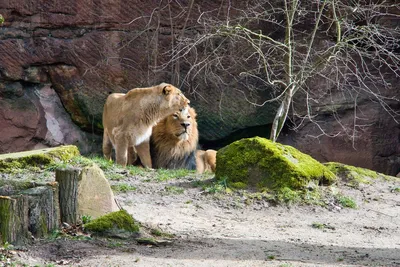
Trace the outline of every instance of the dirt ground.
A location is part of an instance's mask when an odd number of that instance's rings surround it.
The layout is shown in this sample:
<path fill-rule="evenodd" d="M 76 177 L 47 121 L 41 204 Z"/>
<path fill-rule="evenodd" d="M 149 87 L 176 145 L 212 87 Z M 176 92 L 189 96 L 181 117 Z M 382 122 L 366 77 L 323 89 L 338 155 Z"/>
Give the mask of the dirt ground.
<path fill-rule="evenodd" d="M 85 241 L 62 239 L 40 241 L 25 250 L 13 251 L 13 261 L 33 266 L 205 266 L 277 266 L 281 267 L 298 266 L 400 266 L 400 179 L 389 181 L 379 180 L 369 185 L 362 185 L 356 189 L 340 184 L 337 189 L 356 200 L 357 209 L 343 208 L 329 203 L 327 207 L 313 206 L 276 206 L 265 200 L 249 200 L 244 194 L 208 193 L 197 183 L 211 181 L 213 176 L 195 176 L 164 181 L 158 181 L 131 176 L 122 181 L 137 189 L 116 195 L 118 202 L 137 220 L 147 227 L 159 229 L 164 232 L 175 235 L 171 243 L 159 245 L 141 245 L 133 240 L 95 239 Z M 115 184 L 121 181 L 111 181 Z"/>

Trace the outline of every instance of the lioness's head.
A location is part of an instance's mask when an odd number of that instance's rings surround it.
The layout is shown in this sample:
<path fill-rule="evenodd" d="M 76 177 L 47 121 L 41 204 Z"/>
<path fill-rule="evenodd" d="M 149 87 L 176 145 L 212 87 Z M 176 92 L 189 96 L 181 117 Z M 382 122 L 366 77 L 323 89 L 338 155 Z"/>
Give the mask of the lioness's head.
<path fill-rule="evenodd" d="M 185 141 L 189 140 L 190 136 L 196 132 L 197 130 L 196 114 L 194 109 L 188 106 L 175 113 L 169 116 L 165 119 L 165 123 L 166 131 L 175 136 L 179 139 Z"/>
<path fill-rule="evenodd" d="M 163 96 L 167 101 L 164 102 L 165 104 L 164 108 L 170 108 L 178 110 L 188 106 L 190 102 L 183 94 L 181 90 L 170 84 L 164 83 L 160 83 L 159 88 L 163 91 L 161 91 Z"/>

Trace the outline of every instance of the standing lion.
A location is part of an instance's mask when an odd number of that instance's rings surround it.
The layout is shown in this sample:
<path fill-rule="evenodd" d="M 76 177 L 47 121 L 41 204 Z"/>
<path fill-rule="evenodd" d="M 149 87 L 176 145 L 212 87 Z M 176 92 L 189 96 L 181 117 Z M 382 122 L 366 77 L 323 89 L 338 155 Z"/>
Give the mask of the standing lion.
<path fill-rule="evenodd" d="M 128 159 L 128 150 L 130 150 L 130 154 L 136 152 L 144 166 L 151 168 L 152 164 L 149 147 L 149 139 L 152 133 L 152 127 L 161 119 L 187 106 L 190 102 L 181 92 L 179 89 L 170 84 L 162 83 L 160 85 L 144 88 L 137 88 L 130 90 L 127 94 L 115 93 L 109 95 L 104 106 L 103 119 L 104 134 L 103 137 L 103 153 L 105 158 L 111 160 L 112 149 L 114 146 L 115 152 L 116 163 L 126 167 Z"/>

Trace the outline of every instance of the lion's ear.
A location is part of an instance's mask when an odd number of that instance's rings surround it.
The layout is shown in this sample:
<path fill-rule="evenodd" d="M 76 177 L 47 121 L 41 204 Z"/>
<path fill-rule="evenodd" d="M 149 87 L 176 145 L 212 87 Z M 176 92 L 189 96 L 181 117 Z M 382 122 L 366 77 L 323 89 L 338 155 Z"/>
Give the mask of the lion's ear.
<path fill-rule="evenodd" d="M 172 89 L 171 87 L 167 85 L 167 86 L 164 87 L 162 91 L 164 95 L 167 95 L 171 93 Z"/>

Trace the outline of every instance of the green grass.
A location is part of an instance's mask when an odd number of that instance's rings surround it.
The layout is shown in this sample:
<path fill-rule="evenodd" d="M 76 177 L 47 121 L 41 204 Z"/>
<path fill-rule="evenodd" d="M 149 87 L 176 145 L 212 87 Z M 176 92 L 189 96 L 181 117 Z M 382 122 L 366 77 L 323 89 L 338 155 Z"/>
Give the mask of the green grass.
<path fill-rule="evenodd" d="M 169 233 L 162 232 L 161 230 L 157 229 L 152 229 L 151 232 L 152 235 L 155 236 L 159 237 L 172 238 L 174 237 L 174 235 Z"/>
<path fill-rule="evenodd" d="M 226 181 L 226 179 L 225 179 L 218 181 L 214 182 L 209 185 L 204 185 L 203 188 L 204 192 L 212 194 L 219 193 L 226 193 L 229 188 L 228 187 Z"/>
<path fill-rule="evenodd" d="M 164 188 L 167 193 L 176 195 L 181 194 L 185 193 L 184 192 L 184 189 L 179 187 L 173 186 L 165 186 L 165 188 Z"/>
<path fill-rule="evenodd" d="M 137 188 L 128 184 L 124 183 L 122 183 L 120 184 L 112 185 L 111 187 L 115 192 L 119 192 L 126 193 L 130 191 L 135 191 Z"/>
<path fill-rule="evenodd" d="M 152 171 L 141 167 L 133 166 L 127 166 L 127 168 L 129 172 L 130 175 L 141 176 L 145 177 L 146 176 L 150 174 L 151 172 Z"/>
<path fill-rule="evenodd" d="M 91 220 L 92 222 L 92 217 L 89 215 L 83 215 L 82 218 L 82 223 L 85 224 L 90 222 Z"/>
<path fill-rule="evenodd" d="M 107 179 L 114 181 L 118 181 L 123 180 L 126 176 L 120 173 L 109 173 L 106 175 Z"/>
<path fill-rule="evenodd" d="M 345 196 L 340 194 L 339 193 L 336 197 L 336 201 L 343 207 L 356 209 L 357 208 L 357 204 L 356 204 L 355 200 L 354 200 L 350 197 Z"/>
<path fill-rule="evenodd" d="M 160 182 L 174 179 L 178 179 L 184 177 L 189 176 L 189 175 L 194 173 L 195 172 L 190 170 L 184 169 L 169 170 L 165 169 L 157 169 L 155 175 L 155 179 Z"/>
<path fill-rule="evenodd" d="M 390 192 L 395 193 L 400 193 L 400 187 L 391 187 L 390 190 Z"/>
<path fill-rule="evenodd" d="M 321 223 L 315 222 L 313 223 L 312 223 L 311 227 L 314 228 L 323 230 L 326 229 L 335 230 L 335 227 L 331 226 L 332 225 Z"/>

